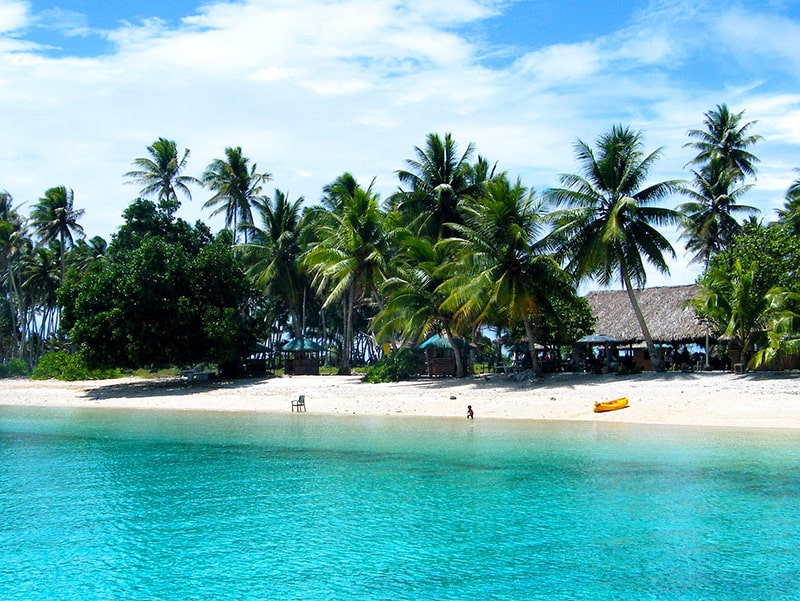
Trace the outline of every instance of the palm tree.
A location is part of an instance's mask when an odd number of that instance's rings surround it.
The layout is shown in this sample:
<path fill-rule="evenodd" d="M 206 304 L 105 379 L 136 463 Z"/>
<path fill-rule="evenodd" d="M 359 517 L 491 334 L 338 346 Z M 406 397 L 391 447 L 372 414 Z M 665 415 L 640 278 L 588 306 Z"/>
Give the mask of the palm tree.
<path fill-rule="evenodd" d="M 480 177 L 486 177 L 489 172 L 472 166 L 469 162 L 474 152 L 474 145 L 470 143 L 464 153 L 459 156 L 457 146 L 449 132 L 443 139 L 432 133 L 428 135 L 425 148 L 415 147 L 416 159 L 406 160 L 408 169 L 396 171 L 401 183 L 409 186 L 408 190 L 400 190 L 391 200 L 392 207 L 399 212 L 414 231 L 438 239 L 445 234 L 446 224 L 460 222 L 459 203 L 466 197 L 479 195 L 483 181 Z"/>
<path fill-rule="evenodd" d="M 557 205 L 568 205 L 564 208 L 552 214 L 554 229 L 548 239 L 556 250 L 556 258 L 565 262 L 567 270 L 579 281 L 592 277 L 605 287 L 618 279 L 626 290 L 646 342 L 655 371 L 664 371 L 663 363 L 656 353 L 652 338 L 634 293 L 634 287 L 641 288 L 646 282 L 645 260 L 664 274 L 669 271 L 664 255 L 675 256 L 671 244 L 655 227 L 677 223 L 679 216 L 675 211 L 651 205 L 679 189 L 680 181 L 665 181 L 642 187 L 651 169 L 661 153 L 661 148 L 645 156 L 641 132 L 616 125 L 597 140 L 597 152 L 580 140 L 576 143 L 576 156 L 582 168 L 582 174 L 561 175 L 563 187 L 547 191 L 547 197 Z"/>
<path fill-rule="evenodd" d="M 24 356 L 25 347 L 27 325 L 24 319 L 25 315 L 19 281 L 19 267 L 21 258 L 31 244 L 27 236 L 27 226 L 24 220 L 12 206 L 13 200 L 10 194 L 3 191 L 0 195 L 0 264 L 3 268 L 0 272 L 0 280 L 3 292 L 9 300 L 10 306 L 10 329 L 14 344 L 12 351 L 17 356 Z"/>
<path fill-rule="evenodd" d="M 251 243 L 245 247 L 248 251 L 247 258 L 251 263 L 248 271 L 258 286 L 270 297 L 280 298 L 291 317 L 295 337 L 300 338 L 303 333 L 303 307 L 307 280 L 300 264 L 302 228 L 301 210 L 304 200 L 303 196 L 291 202 L 288 195 L 276 188 L 273 199 L 257 205 L 263 225 L 262 228 L 251 226 Z"/>
<path fill-rule="evenodd" d="M 385 216 L 379 208 L 379 196 L 372 191 L 372 183 L 367 189 L 357 186 L 352 194 L 344 193 L 339 201 L 340 211 L 317 214 L 315 237 L 317 241 L 304 256 L 304 264 L 314 273 L 314 282 L 320 294 L 325 293 L 324 308 L 336 300 L 342 300 L 345 316 L 343 350 L 338 374 L 350 374 L 350 357 L 352 345 L 354 308 L 370 296 L 377 298 L 378 288 L 385 277 L 389 244 L 384 225 Z"/>
<path fill-rule="evenodd" d="M 258 173 L 256 163 L 250 164 L 250 159 L 243 156 L 241 147 L 227 147 L 225 151 L 225 159 L 215 159 L 208 166 L 202 176 L 202 183 L 216 194 L 203 204 L 204 208 L 216 207 L 211 215 L 225 214 L 225 227 L 233 232 L 233 242 L 236 244 L 238 225 L 253 224 L 252 206 L 261 200 L 261 184 L 271 180 L 271 173 Z M 245 229 L 245 244 L 247 241 L 247 233 Z"/>
<path fill-rule="evenodd" d="M 798 177 L 788 189 L 786 195 L 786 202 L 783 210 L 778 211 L 781 221 L 787 224 L 788 228 L 797 235 L 800 235 L 800 177 Z M 797 169 L 798 173 L 800 173 L 800 169 Z"/>
<path fill-rule="evenodd" d="M 174 213 L 180 206 L 178 198 L 178 190 L 191 201 L 190 184 L 201 184 L 197 178 L 181 174 L 185 168 L 190 153 L 190 149 L 185 149 L 180 157 L 175 141 L 159 137 L 152 145 L 147 147 L 150 157 L 141 157 L 134 160 L 133 164 L 139 170 L 130 171 L 125 174 L 132 182 L 143 186 L 139 193 L 143 197 L 156 197 L 161 208 L 167 209 L 170 213 Z"/>
<path fill-rule="evenodd" d="M 14 213 L 12 206 L 13 200 L 11 194 L 4 190 L 0 192 L 0 221 L 4 221 L 8 220 L 10 216 Z"/>
<path fill-rule="evenodd" d="M 58 256 L 53 249 L 40 247 L 26 254 L 23 258 L 21 267 L 22 281 L 21 289 L 30 302 L 32 322 L 38 322 L 38 330 L 34 341 L 38 341 L 39 347 L 32 350 L 37 357 L 44 352 L 43 343 L 56 333 L 58 325 L 57 299 L 56 294 L 60 283 L 58 265 Z"/>
<path fill-rule="evenodd" d="M 69 264 L 80 272 L 85 270 L 88 266 L 104 258 L 108 250 L 108 244 L 105 239 L 100 236 L 94 236 L 88 242 L 84 240 L 78 240 L 68 255 L 68 260 Z"/>
<path fill-rule="evenodd" d="M 742 180 L 747 176 L 754 176 L 756 172 L 755 164 L 760 160 L 747 149 L 763 140 L 762 136 L 750 134 L 750 130 L 756 123 L 755 121 L 742 124 L 744 112 L 732 113 L 725 103 L 705 113 L 705 130 L 691 129 L 687 135 L 694 139 L 683 146 L 693 148 L 699 151 L 697 155 L 688 165 L 700 165 L 704 171 L 715 161 L 721 161 L 724 168 L 732 168 L 737 175 L 734 181 Z"/>
<path fill-rule="evenodd" d="M 770 292 L 764 293 L 757 283 L 758 263 L 754 261 L 746 269 L 738 259 L 734 261 L 732 270 L 719 266 L 710 270 L 703 279 L 701 291 L 693 303 L 698 315 L 706 319 L 724 336 L 730 338 L 732 347 L 741 351 L 745 365 L 751 355 L 757 337 L 766 329 L 770 310 L 773 305 L 773 299 Z"/>
<path fill-rule="evenodd" d="M 541 307 L 549 306 L 551 297 L 572 290 L 568 280 L 552 258 L 538 252 L 534 242 L 539 239 L 543 223 L 542 204 L 534 198 L 534 190 L 524 187 L 518 179 L 513 186 L 504 174 L 489 181 L 484 196 L 465 204 L 463 208 L 464 224 L 449 224 L 455 236 L 440 243 L 453 247 L 457 263 L 453 267 L 453 276 L 444 286 L 450 293 L 443 307 L 453 309 L 473 321 L 484 323 L 491 314 L 506 319 L 506 325 L 523 324 L 534 369 L 537 374 L 541 371 L 537 358 L 536 339 L 532 317 L 536 315 Z"/>
<path fill-rule="evenodd" d="M 435 244 L 432 240 L 415 236 L 408 229 L 399 229 L 393 233 L 399 253 L 393 258 L 393 274 L 384 281 L 380 291 L 387 297 L 384 307 L 373 319 L 373 326 L 379 339 L 393 338 L 399 335 L 403 340 L 414 344 L 429 333 L 443 330 L 453 350 L 457 377 L 463 377 L 465 373 L 462 357 L 458 351 L 454 329 L 455 321 L 455 312 L 442 307 L 448 295 L 441 289 L 447 277 L 442 266 L 449 266 L 450 262 L 442 245 Z"/>
<path fill-rule="evenodd" d="M 707 268 L 711 257 L 728 247 L 734 236 L 740 232 L 742 226 L 734 217 L 734 213 L 753 214 L 759 212 L 756 208 L 737 204 L 737 199 L 752 188 L 751 184 L 735 186 L 740 179 L 738 170 L 725 166 L 719 158 L 710 162 L 706 169 L 693 171 L 694 179 L 692 186 L 681 186 L 679 191 L 692 199 L 678 207 L 684 216 L 682 223 L 683 232 L 682 237 L 687 240 L 686 249 L 695 253 L 691 263 L 701 263 Z"/>
<path fill-rule="evenodd" d="M 320 204 L 324 210 L 336 213 L 342 211 L 343 199 L 354 194 L 359 185 L 355 177 L 350 172 L 346 172 L 339 176 L 332 182 L 323 187 L 323 193 Z"/>
<path fill-rule="evenodd" d="M 40 238 L 39 246 L 53 242 L 57 242 L 59 246 L 61 283 L 64 281 L 66 249 L 74 243 L 73 234 L 79 237 L 84 237 L 83 228 L 77 221 L 84 215 L 84 209 L 74 209 L 74 192 L 64 186 L 49 188 L 33 208 L 31 215 L 31 222 L 35 232 Z"/>

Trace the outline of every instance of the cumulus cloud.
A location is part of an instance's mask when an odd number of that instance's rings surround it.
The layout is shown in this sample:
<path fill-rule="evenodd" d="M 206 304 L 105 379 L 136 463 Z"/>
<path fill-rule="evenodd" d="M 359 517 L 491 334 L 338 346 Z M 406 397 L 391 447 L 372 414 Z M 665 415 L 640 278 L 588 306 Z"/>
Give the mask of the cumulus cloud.
<path fill-rule="evenodd" d="M 16 0 L 0 0 L 0 34 L 4 34 L 22 29 L 29 23 L 28 4 L 27 2 Z"/>
<path fill-rule="evenodd" d="M 574 170 L 573 144 L 577 137 L 590 142 L 616 122 L 643 129 L 648 149 L 666 146 L 653 178 L 687 177 L 683 167 L 692 154 L 683 147 L 688 129 L 701 126 L 703 113 L 723 101 L 755 120 L 767 141 L 756 150 L 764 166 L 753 203 L 772 210 L 782 203 L 780 180 L 791 181 L 800 156 L 800 98 L 785 89 L 798 84 L 797 52 L 775 42 L 777 30 L 797 41 L 795 20 L 764 10 L 761 19 L 715 0 L 654 2 L 601 35 L 570 42 L 506 46 L 480 29 L 491 19 L 501 19 L 507 1 L 291 0 L 208 2 L 175 23 L 156 16 L 99 32 L 112 45 L 99 55 L 79 57 L 41 52 L 27 31 L 42 15 L 32 15 L 27 2 L 0 0 L 0 129 L 4 132 L 0 184 L 19 201 L 35 201 L 47 187 L 65 184 L 75 189 L 76 206 L 86 209 L 84 228 L 92 235 L 108 236 L 119 225 L 121 212 L 136 193 L 121 176 L 157 137 L 165 136 L 192 150 L 189 168 L 195 176 L 227 146 L 239 146 L 263 169 L 274 173 L 274 186 L 315 203 L 323 185 L 348 170 L 367 183 L 376 177 L 376 187 L 385 197 L 397 188 L 395 173 L 429 132 L 452 132 L 463 148 L 473 141 L 479 152 L 538 190 L 557 183 L 558 174 Z M 772 60 L 782 76 L 778 85 L 747 59 L 747 48 L 757 48 L 760 62 Z M 193 203 L 185 203 L 180 214 L 190 220 L 209 217 L 201 211 L 204 191 L 197 190 Z M 85 22 L 79 15 L 61 15 L 62 32 L 78 34 Z M 725 52 L 731 68 L 723 74 L 709 72 L 709 56 Z M 749 20 L 754 27 L 743 33 L 741 24 Z M 694 277 L 678 265 L 683 279 Z M 491 62 L 499 54 L 512 60 Z"/>

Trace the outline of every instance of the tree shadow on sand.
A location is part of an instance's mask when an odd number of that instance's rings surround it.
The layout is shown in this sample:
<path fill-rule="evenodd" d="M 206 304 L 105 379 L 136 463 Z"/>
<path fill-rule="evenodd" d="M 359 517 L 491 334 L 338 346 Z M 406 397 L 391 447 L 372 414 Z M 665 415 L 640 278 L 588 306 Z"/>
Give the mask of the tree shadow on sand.
<path fill-rule="evenodd" d="M 188 382 L 186 379 L 179 377 L 137 381 L 127 380 L 123 382 L 107 384 L 87 389 L 83 394 L 84 398 L 92 400 L 105 400 L 117 398 L 144 398 L 160 396 L 174 397 L 183 396 L 188 396 L 213 390 L 232 389 L 239 389 L 243 390 L 255 386 L 275 377 L 276 376 L 261 376 L 255 377 L 234 379 L 230 378 L 213 378 L 208 380 Z"/>

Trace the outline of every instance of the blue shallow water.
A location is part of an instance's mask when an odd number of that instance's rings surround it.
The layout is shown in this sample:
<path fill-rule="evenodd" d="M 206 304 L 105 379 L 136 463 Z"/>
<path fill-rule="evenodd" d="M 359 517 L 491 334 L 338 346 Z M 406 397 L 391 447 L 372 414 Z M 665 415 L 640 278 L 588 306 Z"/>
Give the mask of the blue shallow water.
<path fill-rule="evenodd" d="M 800 447 L 797 433 L 590 424 L 376 418 L 22 409 L 0 408 L 0 600 L 46 600 L 450 599 L 641 599 L 796 599 L 800 587 Z"/>

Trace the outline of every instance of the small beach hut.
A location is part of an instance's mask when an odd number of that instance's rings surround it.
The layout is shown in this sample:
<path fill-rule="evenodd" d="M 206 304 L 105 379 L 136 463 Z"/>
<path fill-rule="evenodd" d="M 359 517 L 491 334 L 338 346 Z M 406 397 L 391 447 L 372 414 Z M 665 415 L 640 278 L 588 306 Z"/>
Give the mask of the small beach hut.
<path fill-rule="evenodd" d="M 325 348 L 312 340 L 304 338 L 297 338 L 286 343 L 281 347 L 284 363 L 284 373 L 288 375 L 319 375 L 320 354 Z"/>
<path fill-rule="evenodd" d="M 426 372 L 428 376 L 456 376 L 455 359 L 453 349 L 449 341 L 446 337 L 436 334 L 427 339 L 416 348 L 424 352 Z M 461 355 L 464 367 L 466 373 L 471 373 L 473 369 L 471 345 L 461 338 L 455 338 L 454 341 L 458 351 Z"/>
<path fill-rule="evenodd" d="M 266 375 L 272 363 L 270 359 L 272 352 L 270 348 L 263 344 L 258 342 L 253 345 L 250 355 L 244 359 L 244 370 L 246 375 Z"/>

